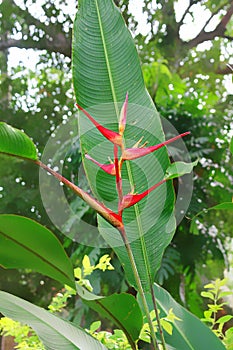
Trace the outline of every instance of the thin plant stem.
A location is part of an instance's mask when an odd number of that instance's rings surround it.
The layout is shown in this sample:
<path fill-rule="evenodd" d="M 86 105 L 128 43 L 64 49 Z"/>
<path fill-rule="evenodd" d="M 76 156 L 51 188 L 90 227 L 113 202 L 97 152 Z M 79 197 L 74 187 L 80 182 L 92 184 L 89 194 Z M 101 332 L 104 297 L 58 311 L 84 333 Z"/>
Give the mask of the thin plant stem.
<path fill-rule="evenodd" d="M 162 344 L 162 346 L 163 350 L 167 350 L 166 344 L 164 336 L 164 333 L 161 324 L 158 309 L 155 295 L 153 287 L 153 283 L 150 283 L 150 291 L 151 289 L 152 300 L 156 317 L 157 322 L 159 331 Z"/>
<path fill-rule="evenodd" d="M 159 350 L 159 348 L 154 329 L 147 302 L 146 298 L 141 282 L 140 278 L 135 261 L 129 242 L 126 234 L 124 226 L 122 228 L 118 228 L 124 243 L 130 262 L 134 276 L 138 289 L 139 294 L 141 298 L 148 322 L 151 334 L 151 338 L 153 346 L 153 350 Z"/>

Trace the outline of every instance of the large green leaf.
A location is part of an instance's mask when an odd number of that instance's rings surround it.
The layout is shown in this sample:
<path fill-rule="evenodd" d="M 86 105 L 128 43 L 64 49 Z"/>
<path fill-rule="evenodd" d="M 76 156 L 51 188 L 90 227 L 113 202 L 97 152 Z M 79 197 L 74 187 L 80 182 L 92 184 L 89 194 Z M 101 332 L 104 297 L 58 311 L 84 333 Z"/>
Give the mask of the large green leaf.
<path fill-rule="evenodd" d="M 123 330 L 129 341 L 133 349 L 135 347 L 134 342 L 138 340 L 139 336 L 143 323 L 142 314 L 140 308 L 136 299 L 131 295 L 125 293 L 119 294 L 114 294 L 110 296 L 106 297 L 97 296 L 81 287 L 82 286 L 77 285 L 77 291 L 80 296 L 89 307 L 98 312 L 101 317 L 105 317 L 110 320 L 118 327 Z"/>
<path fill-rule="evenodd" d="M 6 268 L 28 268 L 46 275 L 62 283 L 75 288 L 75 285 L 72 265 L 62 246 L 54 234 L 45 227 L 30 219 L 20 216 L 6 214 L 8 215 L 0 215 L 0 265 Z"/>
<path fill-rule="evenodd" d="M 32 327 L 38 335 L 45 346 L 47 350 L 85 350 L 89 349 L 94 350 L 102 350 L 107 349 L 101 343 L 90 336 L 82 329 L 53 315 L 49 312 L 24 300 L 5 292 L 0 291 L 0 312 L 5 316 L 28 325 Z"/>
<path fill-rule="evenodd" d="M 73 56 L 73 75 L 75 92 L 78 103 L 89 111 L 99 122 L 116 131 L 120 108 L 127 92 L 129 93 L 129 106 L 125 136 L 125 145 L 130 147 L 143 136 L 148 145 L 153 145 L 164 140 L 164 136 L 158 114 L 151 99 L 146 91 L 141 71 L 138 55 L 132 38 L 119 11 L 115 6 L 112 0 L 81 0 L 79 4 L 79 11 L 74 23 Z M 138 205 L 125 210 L 123 219 L 142 283 L 144 288 L 148 289 L 161 263 L 161 258 L 165 248 L 171 240 L 175 229 L 175 221 L 173 215 L 174 194 L 171 181 L 168 181 L 151 194 Z M 123 167 L 123 185 L 125 194 L 135 186 L 135 191 L 142 192 L 162 179 L 170 163 L 165 149 L 160 149 L 155 153 L 131 162 L 126 162 Z M 113 146 L 94 128 L 82 113 L 79 118 L 80 137 L 83 154 L 88 153 L 102 163 L 106 162 L 108 156 L 113 157 Z M 100 171 L 87 160 L 83 160 L 89 182 L 96 197 L 114 210 L 117 210 L 117 197 L 114 178 Z M 99 229 L 108 244 L 114 248 L 125 270 L 128 281 L 137 288 L 127 254 L 117 230 L 113 228 L 103 219 L 99 217 Z"/>
<path fill-rule="evenodd" d="M 12 127 L 4 122 L 0 122 L 0 153 L 5 153 L 10 155 L 17 156 L 33 160 L 37 160 L 37 153 L 36 148 L 32 141 L 26 134 L 21 131 L 17 129 Z"/>
<path fill-rule="evenodd" d="M 154 283 L 154 290 L 156 297 L 158 308 L 160 311 L 160 316 L 163 317 L 167 315 L 170 309 L 172 309 L 175 316 L 181 320 L 175 320 L 173 323 L 173 332 L 172 336 L 164 332 L 166 343 L 175 349 L 180 350 L 204 350 L 209 349 L 220 350 L 224 350 L 225 348 L 223 344 L 211 330 L 202 322 L 195 316 L 188 311 L 174 300 L 169 293 L 158 285 Z M 150 308 L 152 311 L 153 306 L 150 300 L 150 296 L 148 294 L 148 301 L 150 304 Z"/>

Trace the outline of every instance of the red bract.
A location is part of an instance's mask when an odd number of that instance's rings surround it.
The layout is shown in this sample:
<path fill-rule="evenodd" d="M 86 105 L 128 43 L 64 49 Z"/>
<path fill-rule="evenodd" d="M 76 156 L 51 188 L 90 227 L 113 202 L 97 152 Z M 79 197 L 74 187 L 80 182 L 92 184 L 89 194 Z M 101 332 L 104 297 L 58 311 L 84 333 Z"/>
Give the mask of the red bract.
<path fill-rule="evenodd" d="M 117 227 L 121 227 L 123 226 L 122 217 L 122 216 L 117 213 L 114 212 L 110 210 L 110 209 L 103 206 L 103 207 L 105 210 L 108 215 L 109 213 L 110 218 L 112 218 L 113 223 L 115 220 L 115 226 Z M 102 215 L 104 217 L 101 213 L 100 215 Z"/>
<path fill-rule="evenodd" d="M 89 119 L 96 127 L 102 134 L 102 135 L 114 144 L 121 146 L 122 144 L 122 137 L 120 134 L 113 131 L 104 127 L 97 122 L 85 109 L 80 106 L 81 105 L 76 104 L 76 105 Z"/>
<path fill-rule="evenodd" d="M 104 171 L 107 173 L 111 175 L 116 175 L 115 166 L 116 165 L 109 163 L 111 164 L 102 164 L 97 161 L 87 154 L 86 153 L 85 158 L 90 160 L 94 163 Z"/>
<path fill-rule="evenodd" d="M 123 135 L 125 129 L 126 123 L 127 112 L 128 104 L 128 92 L 126 95 L 126 98 L 122 108 L 119 122 L 119 134 L 122 135 Z"/>
<path fill-rule="evenodd" d="M 178 139 L 187 135 L 191 133 L 190 132 L 186 132 L 184 133 L 179 135 L 157 145 L 144 148 L 132 148 L 126 149 L 123 151 L 122 158 L 124 160 L 131 160 L 136 159 L 151 153 L 166 145 L 171 143 Z"/>
<path fill-rule="evenodd" d="M 147 190 L 140 194 L 129 194 L 124 196 L 122 201 L 120 205 L 120 210 L 122 211 L 126 208 L 128 208 L 134 205 L 140 201 L 152 191 L 156 189 L 158 187 L 165 182 L 166 182 L 166 179 L 163 179 L 163 180 L 153 186 Z"/>

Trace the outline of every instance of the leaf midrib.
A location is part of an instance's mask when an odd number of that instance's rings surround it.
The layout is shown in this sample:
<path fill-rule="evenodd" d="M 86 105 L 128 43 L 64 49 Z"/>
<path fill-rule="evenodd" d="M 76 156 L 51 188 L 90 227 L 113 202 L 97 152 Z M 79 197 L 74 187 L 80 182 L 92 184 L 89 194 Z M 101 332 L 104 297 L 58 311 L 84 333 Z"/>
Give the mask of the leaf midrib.
<path fill-rule="evenodd" d="M 56 265 L 53 265 L 50 261 L 46 259 L 41 255 L 39 254 L 35 251 L 17 240 L 12 237 L 1 231 L 0 230 L 0 234 L 7 239 L 8 239 L 21 247 L 34 255 L 40 260 L 41 260 L 47 264 L 58 272 L 62 274 L 66 279 L 70 280 L 70 282 L 72 282 L 70 279 L 70 278 L 64 271 L 59 269 Z"/>
<path fill-rule="evenodd" d="M 98 4 L 98 0 L 95 0 L 96 9 L 97 13 L 98 19 L 101 35 L 103 46 L 106 62 L 109 78 L 112 92 L 116 113 L 119 118 L 119 112 L 117 104 L 117 99 L 114 85 L 113 81 L 113 78 L 110 65 L 109 57 L 107 49 L 107 47 L 104 34 L 103 26 L 102 24 L 100 12 Z"/>
<path fill-rule="evenodd" d="M 112 75 L 110 62 L 109 59 L 106 42 L 105 39 L 103 27 L 101 19 L 101 16 L 98 4 L 98 0 L 95 0 L 96 9 L 97 13 L 98 19 L 101 35 L 106 63 L 112 92 L 116 113 L 119 120 L 119 112 L 116 94 Z M 153 282 L 152 279 L 151 271 L 149 263 L 149 258 L 146 249 L 146 244 L 142 227 L 142 223 L 140 219 L 139 210 L 139 208 L 137 204 L 134 207 L 135 215 L 137 222 L 139 234 L 139 238 L 141 243 L 142 251 L 148 278 L 151 286 Z M 130 164 L 129 162 L 126 162 L 126 166 L 129 178 L 129 181 L 132 188 L 133 186 L 133 177 L 131 169 Z M 124 140 L 123 141 L 125 144 Z"/>

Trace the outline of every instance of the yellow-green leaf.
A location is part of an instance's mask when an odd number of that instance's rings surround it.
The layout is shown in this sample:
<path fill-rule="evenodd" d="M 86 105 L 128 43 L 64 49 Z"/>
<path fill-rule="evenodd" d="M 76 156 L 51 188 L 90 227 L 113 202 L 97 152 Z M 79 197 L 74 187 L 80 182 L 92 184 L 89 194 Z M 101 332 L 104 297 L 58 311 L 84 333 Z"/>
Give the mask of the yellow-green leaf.
<path fill-rule="evenodd" d="M 91 266 L 90 260 L 88 256 L 86 254 L 83 259 L 82 264 L 84 269 L 83 273 L 84 271 L 84 276 L 90 275 L 93 271 L 94 270 L 94 266 Z"/>
<path fill-rule="evenodd" d="M 173 328 L 172 324 L 165 320 L 166 319 L 161 319 L 160 321 L 163 328 L 169 335 L 172 335 Z"/>

